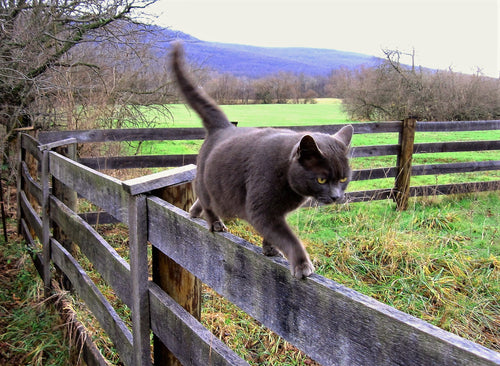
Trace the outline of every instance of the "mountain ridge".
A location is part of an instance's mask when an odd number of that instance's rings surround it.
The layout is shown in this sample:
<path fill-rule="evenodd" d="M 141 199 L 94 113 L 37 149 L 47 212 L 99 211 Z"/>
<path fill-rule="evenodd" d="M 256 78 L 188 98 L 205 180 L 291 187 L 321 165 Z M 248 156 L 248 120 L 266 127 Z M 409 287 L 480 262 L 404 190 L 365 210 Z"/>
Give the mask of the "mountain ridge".
<path fill-rule="evenodd" d="M 326 76 L 333 70 L 343 67 L 350 69 L 354 69 L 363 65 L 372 66 L 379 62 L 380 58 L 363 54 L 329 49 L 298 47 L 264 47 L 238 44 L 204 41 L 183 32 L 165 28 L 156 29 L 157 35 L 170 42 L 176 40 L 183 41 L 187 59 L 191 62 L 207 67 L 221 73 L 229 73 L 238 77 L 258 78 L 282 72 L 288 72 L 310 76 Z M 164 45 L 163 50 L 169 49 L 169 45 Z"/>

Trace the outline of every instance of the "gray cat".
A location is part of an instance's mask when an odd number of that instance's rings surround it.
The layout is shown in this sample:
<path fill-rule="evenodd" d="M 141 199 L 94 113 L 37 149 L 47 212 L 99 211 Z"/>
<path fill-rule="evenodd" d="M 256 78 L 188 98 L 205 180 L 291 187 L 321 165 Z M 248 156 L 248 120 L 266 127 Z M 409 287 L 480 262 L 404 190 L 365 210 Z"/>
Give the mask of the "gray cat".
<path fill-rule="evenodd" d="M 201 116 L 207 135 L 198 155 L 197 172 L 194 184 L 198 199 L 190 210 L 191 217 L 205 216 L 211 231 L 226 231 L 221 218 L 241 218 L 249 222 L 263 237 L 263 254 L 271 256 L 283 253 L 290 263 L 292 275 L 298 278 L 312 275 L 314 268 L 305 249 L 285 221 L 285 216 L 304 202 L 309 196 L 324 204 L 339 203 L 344 200 L 344 192 L 349 182 L 351 173 L 348 160 L 348 152 L 353 130 L 352 126 L 346 126 L 334 135 L 297 132 L 285 129 L 267 128 L 263 129 L 234 127 L 213 100 L 187 78 L 184 66 L 182 45 L 175 43 L 172 54 L 172 66 L 179 86 L 187 102 Z"/>

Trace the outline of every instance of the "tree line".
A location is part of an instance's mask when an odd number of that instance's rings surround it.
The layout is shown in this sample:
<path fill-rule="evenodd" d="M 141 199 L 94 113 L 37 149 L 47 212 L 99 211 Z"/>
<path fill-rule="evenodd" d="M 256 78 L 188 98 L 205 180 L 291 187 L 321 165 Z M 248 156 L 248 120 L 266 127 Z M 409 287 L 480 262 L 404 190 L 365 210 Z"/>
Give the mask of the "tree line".
<path fill-rule="evenodd" d="M 401 120 L 409 116 L 425 121 L 440 120 L 444 121 L 500 119 L 500 79 L 482 75 L 480 69 L 473 75 L 456 72 L 451 69 L 445 70 L 431 70 L 420 67 L 416 68 L 400 63 L 401 52 L 385 50 L 385 59 L 375 66 L 352 69 L 342 68 L 334 70 L 327 76 L 307 76 L 303 74 L 280 73 L 253 80 L 246 78 L 238 78 L 232 75 L 211 73 L 209 77 L 201 78 L 201 83 L 209 94 L 220 104 L 247 103 L 314 103 L 315 98 L 342 98 L 344 108 L 353 120 Z"/>

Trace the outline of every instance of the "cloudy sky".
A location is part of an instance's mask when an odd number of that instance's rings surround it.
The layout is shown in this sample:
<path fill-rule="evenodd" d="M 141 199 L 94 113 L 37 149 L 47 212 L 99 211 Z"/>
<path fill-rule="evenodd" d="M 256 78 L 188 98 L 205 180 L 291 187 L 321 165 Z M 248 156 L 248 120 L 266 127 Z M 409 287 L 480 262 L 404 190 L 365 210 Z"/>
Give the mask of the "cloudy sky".
<path fill-rule="evenodd" d="M 473 73 L 479 68 L 487 75 L 498 77 L 500 72 L 500 44 L 499 25 L 500 11 L 499 0 L 285 0 L 161 0 L 149 10 L 158 16 L 156 23 L 185 32 L 202 40 L 262 46 L 283 47 L 295 46 L 326 48 L 357 52 L 383 57 L 381 49 L 397 49 L 407 53 L 415 49 L 417 65 L 445 69 L 449 67 L 457 71 Z M 410 58 L 402 62 L 410 63 Z"/>

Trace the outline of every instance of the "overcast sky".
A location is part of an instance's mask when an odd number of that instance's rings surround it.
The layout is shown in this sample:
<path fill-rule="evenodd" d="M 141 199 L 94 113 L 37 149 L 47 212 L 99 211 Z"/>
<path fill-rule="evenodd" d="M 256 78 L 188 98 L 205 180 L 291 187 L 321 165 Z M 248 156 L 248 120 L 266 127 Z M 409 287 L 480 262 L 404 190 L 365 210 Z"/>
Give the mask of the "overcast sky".
<path fill-rule="evenodd" d="M 456 71 L 474 73 L 478 67 L 487 75 L 498 77 L 500 72 L 499 0 L 301 0 L 160 0 L 149 10 L 158 16 L 157 23 L 189 34 L 202 40 L 262 46 L 283 47 L 297 46 L 325 48 L 357 52 L 383 57 L 381 49 L 389 48 L 409 52 L 415 47 L 416 64 L 428 67 L 446 69 L 451 66 Z M 402 62 L 410 63 L 410 58 Z"/>

